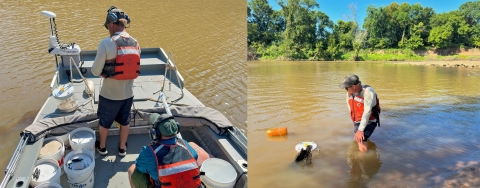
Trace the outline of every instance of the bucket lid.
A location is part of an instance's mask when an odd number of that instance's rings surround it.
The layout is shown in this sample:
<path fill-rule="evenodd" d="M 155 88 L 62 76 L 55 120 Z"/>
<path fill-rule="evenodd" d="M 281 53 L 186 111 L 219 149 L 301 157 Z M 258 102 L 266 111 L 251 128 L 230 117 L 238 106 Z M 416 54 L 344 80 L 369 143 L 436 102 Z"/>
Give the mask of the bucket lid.
<path fill-rule="evenodd" d="M 41 182 L 48 181 L 52 179 L 55 175 L 55 174 L 59 173 L 59 168 L 58 164 L 55 164 L 50 161 L 46 160 L 47 161 L 42 162 L 35 167 L 34 172 L 36 171 L 40 172 L 38 174 L 38 178 L 33 178 L 33 174 L 32 177 L 32 181 Z"/>
<path fill-rule="evenodd" d="M 205 160 L 202 165 L 200 171 L 205 172 L 205 176 L 214 183 L 218 183 L 227 184 L 234 182 L 236 178 L 237 174 L 234 168 L 231 164 L 224 160 L 217 158 L 212 158 Z"/>
<path fill-rule="evenodd" d="M 58 153 L 59 151 L 63 150 L 63 143 L 56 139 L 51 139 L 53 140 L 46 140 L 43 144 L 42 148 L 40 150 L 40 154 L 43 155 L 50 155 Z"/>
<path fill-rule="evenodd" d="M 85 154 L 81 153 L 75 155 L 66 162 L 66 167 L 70 169 L 71 170 L 82 170 L 86 168 L 92 164 L 92 160 L 94 160 L 89 156 Z"/>
<path fill-rule="evenodd" d="M 82 131 L 75 132 L 74 134 L 69 137 L 71 137 L 71 141 L 78 144 L 83 144 L 92 142 L 94 138 L 94 134 L 91 132 L 86 130 L 82 130 Z"/>
<path fill-rule="evenodd" d="M 295 147 L 295 150 L 298 152 L 300 152 L 302 148 L 305 149 L 306 149 L 308 145 L 312 145 L 312 150 L 316 149 L 317 148 L 317 144 L 313 142 L 302 142 L 298 143 Z"/>
<path fill-rule="evenodd" d="M 35 188 L 62 188 L 61 185 L 57 184 L 59 183 L 51 182 L 44 182 L 46 183 L 42 183 L 36 186 Z"/>
<path fill-rule="evenodd" d="M 55 99 L 63 100 L 68 98 L 72 96 L 74 94 L 74 90 L 73 86 L 69 83 L 67 84 L 61 85 L 54 89 L 54 91 L 52 93 Z"/>

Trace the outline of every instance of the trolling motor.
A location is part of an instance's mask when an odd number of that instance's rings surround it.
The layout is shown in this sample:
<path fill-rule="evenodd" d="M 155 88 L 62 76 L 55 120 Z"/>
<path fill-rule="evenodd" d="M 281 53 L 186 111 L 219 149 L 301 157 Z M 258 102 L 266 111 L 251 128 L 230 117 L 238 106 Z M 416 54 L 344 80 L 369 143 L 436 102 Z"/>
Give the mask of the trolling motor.
<path fill-rule="evenodd" d="M 77 67 L 81 63 L 80 58 L 81 50 L 78 45 L 74 43 L 66 44 L 61 44 L 59 40 L 56 26 L 55 17 L 56 17 L 55 13 L 48 11 L 41 11 L 42 14 L 49 18 L 50 24 L 50 34 L 49 39 L 50 39 L 48 52 L 55 56 L 56 63 L 57 67 L 57 71 L 51 85 L 53 97 L 57 100 L 57 107 L 61 112 L 68 113 L 76 110 L 78 106 L 78 102 L 75 97 L 74 92 L 73 83 L 78 83 L 84 81 L 88 88 L 88 83 L 82 74 L 86 73 L 86 69 Z M 59 70 L 60 70 L 58 61 L 57 57 L 60 56 L 61 58 L 61 68 L 65 69 L 67 75 L 69 79 L 69 83 L 60 85 L 60 81 Z M 83 78 L 82 81 L 73 81 L 73 71 L 74 67 L 77 69 L 81 77 Z M 93 88 L 89 87 L 86 91 L 91 97 Z M 55 81 L 57 81 L 55 85 L 53 81 Z M 89 84 L 93 86 L 93 82 Z"/>
<path fill-rule="evenodd" d="M 59 40 L 57 31 L 56 26 L 55 17 L 56 17 L 55 13 L 48 11 L 42 11 L 42 14 L 48 17 L 50 22 L 50 29 L 51 31 L 50 40 L 48 52 L 53 55 L 68 56 L 74 56 L 74 58 L 76 62 L 80 62 L 80 54 L 81 50 L 79 46 L 74 43 L 68 44 L 61 44 Z"/>

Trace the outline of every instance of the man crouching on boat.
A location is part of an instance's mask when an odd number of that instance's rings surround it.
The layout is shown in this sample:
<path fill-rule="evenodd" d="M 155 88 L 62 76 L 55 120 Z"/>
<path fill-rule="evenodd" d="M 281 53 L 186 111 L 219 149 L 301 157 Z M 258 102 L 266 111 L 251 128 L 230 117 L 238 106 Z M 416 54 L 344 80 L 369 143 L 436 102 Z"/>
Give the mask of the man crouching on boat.
<path fill-rule="evenodd" d="M 92 68 L 92 73 L 97 76 L 101 76 L 103 80 L 101 91 L 99 95 L 99 100 L 97 114 L 99 121 L 99 126 L 98 128 L 100 140 L 96 142 L 96 149 L 102 156 L 108 153 L 106 146 L 106 141 L 108 134 L 108 130 L 115 121 L 120 125 L 120 142 L 118 146 L 118 154 L 122 157 L 126 155 L 127 143 L 130 127 L 130 112 L 133 102 L 133 85 L 134 79 L 138 77 L 140 62 L 140 48 L 138 42 L 127 33 L 126 30 L 130 23 L 130 18 L 123 11 L 113 6 L 108 10 L 107 18 L 104 26 L 109 32 L 110 36 L 102 40 L 98 46 L 97 53 Z"/>
<path fill-rule="evenodd" d="M 380 126 L 380 116 L 379 118 L 380 110 L 379 101 L 377 96 L 373 88 L 367 85 L 362 85 L 360 80 L 358 76 L 352 74 L 345 77 L 344 82 L 339 86 L 347 91 L 347 102 L 349 109 L 351 118 L 354 124 L 354 139 L 358 144 L 360 152 L 365 152 L 368 150 L 366 142 L 373 132 L 377 126 Z"/>
<path fill-rule="evenodd" d="M 200 172 L 197 163 L 197 152 L 183 139 L 177 139 L 176 134 L 178 134 L 181 126 L 175 121 L 173 116 L 166 114 L 161 115 L 154 113 L 150 117 L 150 122 L 154 125 L 150 132 L 153 142 L 148 146 L 144 146 L 134 164 L 128 169 L 128 173 L 131 187 L 135 188 L 156 187 L 171 187 L 194 188 L 201 187 Z"/>

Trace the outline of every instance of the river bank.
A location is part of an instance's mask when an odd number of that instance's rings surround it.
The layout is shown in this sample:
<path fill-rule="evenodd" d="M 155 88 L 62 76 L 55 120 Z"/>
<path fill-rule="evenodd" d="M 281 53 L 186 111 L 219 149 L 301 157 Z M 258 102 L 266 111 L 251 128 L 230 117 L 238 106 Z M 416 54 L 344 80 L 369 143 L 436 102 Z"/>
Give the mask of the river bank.
<path fill-rule="evenodd" d="M 458 48 L 432 49 L 420 49 L 416 50 L 402 49 L 378 49 L 374 50 L 366 49 L 360 51 L 357 58 L 357 62 L 368 62 L 373 61 L 390 62 L 407 62 L 411 64 L 410 62 L 428 62 L 429 65 L 451 66 L 474 65 L 480 64 L 480 49 L 476 48 Z M 263 61 L 267 61 L 271 60 L 276 61 L 353 61 L 355 54 L 353 51 L 345 52 L 341 52 L 334 57 L 327 59 L 319 59 L 314 57 L 305 59 L 293 59 L 285 56 L 280 52 L 273 53 L 267 50 L 249 48 L 248 50 L 247 61 L 254 61 L 258 60 Z M 414 63 L 418 65 L 423 63 Z"/>
<path fill-rule="evenodd" d="M 427 66 L 434 66 L 453 67 L 472 68 L 480 68 L 480 61 L 467 61 L 463 60 L 445 61 L 436 61 L 428 60 L 426 61 L 386 61 L 387 63 L 400 64 L 420 65 Z M 371 61 L 366 61 L 369 62 L 373 62 Z"/>
<path fill-rule="evenodd" d="M 381 61 L 382 64 L 383 63 L 385 62 L 395 64 L 408 64 L 412 65 L 431 66 L 436 66 L 451 67 L 472 68 L 476 68 L 476 69 L 480 68 L 480 61 L 476 61 L 456 60 L 449 61 L 441 60 L 443 61 L 437 60 L 439 61 L 430 60 L 426 60 L 428 61 Z M 359 61 L 356 63 L 371 62 L 380 62 L 380 61 Z M 338 62 L 336 61 L 320 61 L 322 62 L 329 63 L 333 63 Z M 258 60 L 261 61 L 267 61 L 278 62 L 278 60 Z M 313 62 L 311 61 L 301 60 L 303 61 L 297 61 L 300 62 Z M 252 63 L 256 61 L 248 61 L 248 63 Z M 347 62 L 349 61 L 337 61 L 339 62 Z"/>

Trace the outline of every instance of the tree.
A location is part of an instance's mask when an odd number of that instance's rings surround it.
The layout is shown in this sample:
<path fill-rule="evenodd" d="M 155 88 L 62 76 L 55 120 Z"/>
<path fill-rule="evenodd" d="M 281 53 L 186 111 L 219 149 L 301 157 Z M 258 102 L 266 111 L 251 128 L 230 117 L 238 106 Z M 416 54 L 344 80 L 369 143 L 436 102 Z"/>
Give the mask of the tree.
<path fill-rule="evenodd" d="M 367 38 L 367 42 L 370 47 L 375 48 L 387 48 L 388 46 L 387 42 L 385 42 L 388 37 L 386 35 L 386 19 L 383 7 L 376 8 L 374 5 L 371 5 L 367 7 L 367 15 L 364 21 L 364 23 L 363 27 L 369 31 L 370 31 L 369 37 L 368 35 Z"/>
<path fill-rule="evenodd" d="M 323 12 L 318 11 L 319 5 L 315 0 L 281 0 L 277 2 L 281 8 L 281 14 L 285 20 L 285 28 L 282 45 L 283 45 L 285 50 L 291 55 L 290 58 L 298 59 L 305 59 L 314 56 L 318 53 L 319 45 L 324 43 L 319 43 L 319 40 L 323 40 L 326 33 L 325 27 L 333 27 L 333 23 L 329 19 Z"/>
<path fill-rule="evenodd" d="M 269 5 L 267 0 L 253 0 L 248 3 L 248 10 L 247 8 L 248 16 L 247 22 L 248 34 L 248 42 L 249 46 L 253 42 L 261 43 L 266 45 L 270 45 L 274 41 L 278 40 L 278 35 L 282 30 L 282 20 L 278 12 L 273 10 L 271 6 Z"/>
<path fill-rule="evenodd" d="M 470 31 L 468 35 L 468 40 L 469 45 L 474 46 L 480 46 L 480 1 L 476 0 L 478 1 L 468 2 L 467 2 L 463 4 L 459 7 L 459 11 L 460 13 L 464 18 L 466 22 L 470 27 Z"/>
<path fill-rule="evenodd" d="M 401 41 L 403 44 L 403 42 L 405 38 L 405 32 L 406 32 L 408 27 L 410 26 L 412 21 L 410 15 L 410 5 L 404 2 L 404 3 L 401 4 L 396 15 L 396 18 L 395 18 L 400 27 L 403 29 L 402 34 Z"/>
<path fill-rule="evenodd" d="M 450 39 L 453 34 L 453 27 L 450 25 L 444 25 L 446 26 L 441 26 L 435 27 L 431 30 L 430 35 L 428 39 L 434 46 L 438 48 L 442 48 L 446 47 L 450 45 Z"/>
<path fill-rule="evenodd" d="M 412 33 L 409 39 L 403 42 L 401 42 L 399 43 L 399 47 L 406 48 L 413 50 L 418 48 L 424 45 L 423 43 L 423 39 L 421 38 L 421 34 L 424 28 L 423 24 L 421 21 L 418 25 L 414 25 L 413 30 L 412 28 Z"/>
<path fill-rule="evenodd" d="M 334 26 L 333 33 L 336 38 L 339 42 L 339 50 L 345 52 L 353 50 L 354 30 L 355 25 L 353 21 L 347 21 L 347 22 L 340 20 L 338 20 L 337 24 Z"/>
<path fill-rule="evenodd" d="M 459 11 L 452 11 L 450 12 L 434 15 L 431 19 L 432 30 L 431 31 L 428 40 L 430 42 L 438 48 L 443 48 L 454 45 L 463 45 L 468 44 L 468 33 L 470 32 L 470 28 L 466 21 L 462 15 Z"/>
<path fill-rule="evenodd" d="M 348 7 L 351 12 L 350 16 L 349 14 L 350 20 L 351 18 L 353 22 L 353 26 L 351 30 L 353 35 L 353 39 L 354 39 L 352 44 L 355 54 L 353 58 L 354 61 L 358 61 L 359 60 L 358 55 L 360 51 L 364 46 L 365 41 L 368 34 L 367 30 L 363 29 L 365 30 L 360 29 L 357 20 L 357 5 L 355 4 L 349 4 Z"/>
<path fill-rule="evenodd" d="M 325 56 L 330 59 L 335 60 L 337 55 L 338 55 L 339 51 L 339 46 L 337 41 L 334 36 L 335 35 L 330 35 L 328 38 L 328 47 L 327 47 Z"/>

